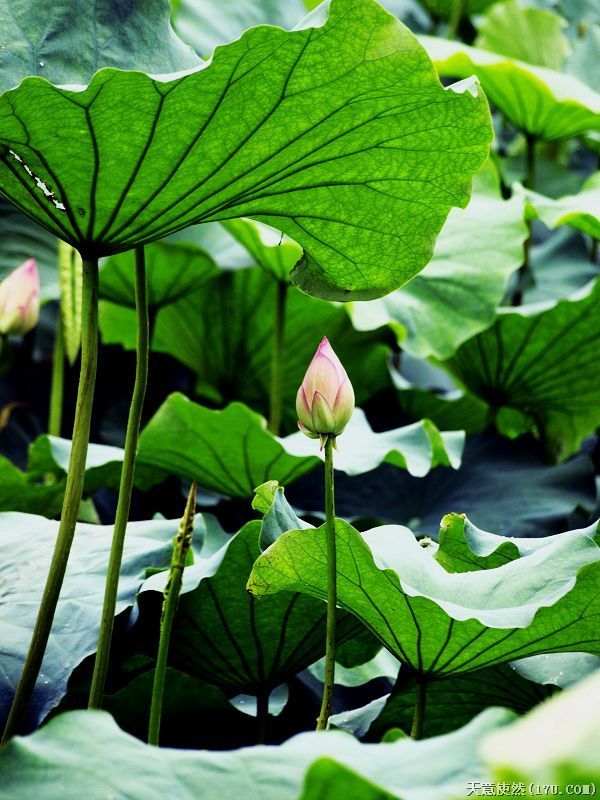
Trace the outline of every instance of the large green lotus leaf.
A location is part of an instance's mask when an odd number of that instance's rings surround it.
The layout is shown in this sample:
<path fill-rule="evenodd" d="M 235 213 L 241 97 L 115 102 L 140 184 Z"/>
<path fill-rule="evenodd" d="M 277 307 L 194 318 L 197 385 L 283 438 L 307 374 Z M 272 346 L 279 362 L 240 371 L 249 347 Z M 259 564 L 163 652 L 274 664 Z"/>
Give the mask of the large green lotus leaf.
<path fill-rule="evenodd" d="M 463 431 L 440 432 L 434 424 L 427 419 L 410 425 L 379 433 L 372 430 L 363 411 L 355 408 L 354 413 L 338 443 L 339 452 L 335 454 L 334 467 L 350 476 L 364 473 L 375 469 L 384 462 L 406 470 L 411 476 L 422 477 L 439 465 L 459 469 L 465 438 Z M 313 441 L 299 431 L 282 440 L 287 453 L 297 456 L 317 455 L 323 460 L 324 454 Z"/>
<path fill-rule="evenodd" d="M 391 324 L 403 349 L 415 356 L 449 358 L 462 343 L 490 325 L 503 298 L 509 277 L 522 263 L 524 242 L 529 234 L 523 218 L 523 198 L 516 196 L 507 201 L 502 199 L 497 172 L 489 161 L 487 167 L 474 178 L 472 198 L 467 208 L 452 210 L 437 241 L 432 262 L 406 286 L 383 298 L 367 303 L 354 303 L 351 309 L 353 323 L 360 331 Z"/>
<path fill-rule="evenodd" d="M 289 455 L 279 441 L 267 431 L 265 419 L 240 403 L 232 403 L 221 411 L 215 411 L 194 403 L 178 392 L 169 396 L 141 433 L 137 464 L 145 467 L 150 466 L 197 482 L 205 488 L 236 497 L 251 497 L 255 488 L 269 479 L 276 480 L 283 484 L 289 483 L 314 468 L 320 463 L 317 457 L 302 458 Z"/>
<path fill-rule="evenodd" d="M 416 275 L 431 257 L 434 241 L 451 207 L 468 203 L 471 178 L 486 158 L 492 134 L 486 98 L 470 84 L 444 89 L 429 59 L 411 32 L 371 0 L 333 0 L 324 26 L 288 32 L 272 27 L 255 28 L 216 52 L 209 65 L 173 80 L 155 80 L 142 73 L 101 70 L 84 90 L 59 89 L 34 76 L 0 98 L 0 190 L 10 201 L 86 255 L 110 255 L 157 239 L 193 223 L 248 216 L 284 231 L 302 246 L 306 254 L 291 277 L 305 291 L 335 299 L 367 299 L 387 293 Z"/>
<path fill-rule="evenodd" d="M 600 549 L 585 531 L 573 531 L 552 539 L 549 543 L 498 568 L 450 574 L 416 540 L 409 529 L 399 526 L 384 526 L 361 534 L 348 523 L 336 520 L 338 604 L 355 615 L 399 660 L 431 679 L 473 671 L 537 653 L 581 651 L 600 654 L 597 620 L 600 610 Z M 253 594 L 268 603 L 268 595 L 284 591 L 297 591 L 325 599 L 327 588 L 326 530 L 324 526 L 313 531 L 292 530 L 285 533 L 257 559 L 247 585 Z"/>
<path fill-rule="evenodd" d="M 68 680 L 73 669 L 95 650 L 100 622 L 108 558 L 113 526 L 78 524 L 77 530 L 51 634 L 27 720 L 27 728 L 36 727 L 65 694 Z M 0 517 L 0 537 L 3 555 L 0 567 L 0 578 L 3 589 L 0 603 L 0 719 L 5 720 L 18 681 L 31 636 L 58 529 L 58 522 L 29 514 L 3 513 Z M 121 572 L 116 613 L 120 614 L 132 605 L 149 567 L 165 567 L 169 564 L 173 538 L 180 522 L 159 520 L 129 523 Z M 205 526 L 200 516 L 196 525 L 196 544 L 202 543 Z"/>
<path fill-rule="evenodd" d="M 155 350 L 168 353 L 181 361 L 198 375 L 197 392 L 200 397 L 220 406 L 230 400 L 239 400 L 264 413 L 268 413 L 272 355 L 273 317 L 277 300 L 277 285 L 261 268 L 226 273 L 158 314 L 153 345 Z M 353 382 L 359 404 L 389 384 L 388 359 L 393 336 L 385 331 L 362 333 L 356 332 L 343 308 L 305 295 L 293 286 L 287 293 L 284 339 L 284 368 L 282 403 L 285 424 L 288 431 L 297 429 L 295 410 L 296 393 L 321 337 L 326 334 L 333 343 Z M 127 336 L 134 341 L 135 327 L 132 319 Z M 107 333 L 116 339 L 114 330 Z"/>
<path fill-rule="evenodd" d="M 391 797 L 401 800 L 453 800 L 463 794 L 469 780 L 490 780 L 488 771 L 482 767 L 477 751 L 483 737 L 515 719 L 509 712 L 492 709 L 479 716 L 473 723 L 451 735 L 418 742 L 402 741 L 380 745 L 364 745 L 342 732 L 303 733 L 278 746 L 254 747 L 222 752 L 151 747 L 123 732 L 106 712 L 73 711 L 59 716 L 30 737 L 12 739 L 0 758 L 0 778 L 6 800 L 80 800 L 81 796 L 93 798 L 110 794 L 134 800 L 163 800 L 166 796 L 183 800 L 255 797 L 268 800 L 300 797 L 308 768 L 317 761 L 318 773 L 310 772 L 305 785 L 305 800 L 325 797 L 329 800 L 372 800 Z M 310 786 L 322 788 L 327 776 L 326 793 L 313 794 Z M 379 794 L 373 795 L 372 786 L 363 794 L 365 781 L 378 787 Z M 349 772 L 360 777 L 349 783 Z M 338 786 L 337 777 L 344 777 Z M 328 776 L 322 770 L 327 767 Z"/>
<path fill-rule="evenodd" d="M 460 675 L 431 683 L 427 691 L 423 737 L 437 736 L 460 728 L 489 706 L 501 706 L 522 714 L 548 697 L 549 690 L 519 676 L 510 666 L 504 665 L 485 669 L 466 675 Z M 407 670 L 401 670 L 392 693 L 365 707 L 337 714 L 329 719 L 332 725 L 349 731 L 370 741 L 380 741 L 389 729 L 400 728 L 408 733 L 411 729 L 417 694 L 417 685 L 414 675 Z"/>
<path fill-rule="evenodd" d="M 594 431 L 600 422 L 600 387 L 595 370 L 600 354 L 600 316 L 597 312 L 600 299 L 600 279 L 569 298 L 558 302 L 507 310 L 501 309 L 494 325 L 462 345 L 454 356 L 443 364 L 467 389 L 497 410 L 497 425 L 505 435 L 516 436 L 531 429 L 544 440 L 548 454 L 557 459 L 562 459 L 577 451 L 583 438 Z"/>
<path fill-rule="evenodd" d="M 489 9 L 484 17 L 478 24 L 478 35 L 474 43 L 476 47 L 532 64 L 560 71 L 570 50 L 568 41 L 562 30 L 568 25 L 563 18 L 549 10 L 536 8 L 524 8 L 515 0 L 505 0 Z"/>
<path fill-rule="evenodd" d="M 36 259 L 39 272 L 42 302 L 57 298 L 59 294 L 57 263 L 58 255 L 56 238 L 22 214 L 0 196 L 0 281 L 25 260 L 32 257 Z"/>
<path fill-rule="evenodd" d="M 440 546 L 435 556 L 448 572 L 462 572 L 497 567 L 546 545 L 552 537 L 541 539 L 499 537 L 476 528 L 468 519 L 455 515 L 448 515 L 442 522 L 439 535 Z M 584 653 L 548 653 L 511 662 L 510 666 L 516 673 L 529 681 L 545 686 L 569 687 L 600 667 L 600 656 Z M 598 523 L 582 530 L 589 536 L 599 543 L 600 537 Z"/>
<path fill-rule="evenodd" d="M 302 440 L 297 435 L 280 440 L 267 431 L 265 419 L 240 403 L 232 403 L 221 411 L 215 411 L 194 403 L 181 394 L 175 393 L 168 398 L 142 432 L 138 456 L 139 480 L 148 482 L 154 477 L 153 470 L 160 470 L 195 480 L 203 487 L 236 497 L 250 497 L 257 486 L 271 480 L 287 485 L 318 466 L 322 456 L 312 440 Z M 431 422 L 426 421 L 383 433 L 373 433 L 361 410 L 357 410 L 350 425 L 347 443 L 336 462 L 337 469 L 350 474 L 360 474 L 373 469 L 384 461 L 420 477 L 439 464 L 458 468 L 465 436 L 460 432 L 441 433 Z"/>
<path fill-rule="evenodd" d="M 600 239 L 600 174 L 595 174 L 587 180 L 579 194 L 565 196 L 557 199 L 549 198 L 535 192 L 523 190 L 530 216 L 541 220 L 547 227 L 554 228 L 564 225 L 568 225 L 596 239 Z"/>
<path fill-rule="evenodd" d="M 247 524 L 211 558 L 187 568 L 170 645 L 170 659 L 177 668 L 202 680 L 218 685 L 230 694 L 247 693 L 252 695 L 271 691 L 322 656 L 325 648 L 326 607 L 324 603 L 301 594 L 282 594 L 272 603 L 259 603 L 246 592 L 246 583 L 254 562 L 260 554 L 261 521 L 255 520 Z M 339 621 L 339 636 L 341 642 L 357 630 L 357 623 L 350 615 L 344 614 Z M 146 581 L 142 591 L 154 590 L 162 592 L 167 579 L 166 574 L 157 574 Z M 277 535 L 283 531 L 278 525 Z M 296 517 L 295 525 L 302 524 Z"/>
<path fill-rule="evenodd" d="M 513 781 L 530 783 L 558 784 L 562 787 L 580 783 L 581 794 L 593 795 L 600 784 L 600 727 L 597 710 L 600 699 L 600 672 L 596 672 L 578 685 L 561 693 L 542 705 L 510 728 L 510 732 L 490 734 L 483 742 L 482 753 L 498 781 Z"/>
<path fill-rule="evenodd" d="M 420 40 L 435 64 L 441 76 L 465 77 L 476 73 L 489 100 L 518 128 L 536 137 L 547 140 L 558 139 L 600 129 L 600 95 L 576 77 L 511 59 L 507 57 L 444 39 L 424 36 Z"/>
<path fill-rule="evenodd" d="M 491 433 L 467 437 L 461 466 L 458 470 L 438 467 L 425 477 L 416 478 L 387 464 L 372 472 L 351 479 L 338 472 L 336 479 L 336 508 L 339 515 L 348 519 L 369 519 L 384 522 L 401 522 L 419 535 L 434 537 L 438 534 L 440 520 L 450 507 L 466 514 L 480 527 L 501 532 L 506 535 L 534 537 L 562 531 L 571 524 L 571 515 L 580 508 L 590 513 L 596 503 L 596 490 L 592 463 L 587 456 L 576 457 L 563 464 L 547 466 L 540 444 L 528 437 L 516 442 Z M 320 515 L 324 506 L 322 476 L 316 471 L 301 479 L 290 488 L 289 495 L 295 506 Z"/>
<path fill-rule="evenodd" d="M 87 84 L 100 67 L 116 67 L 122 69 L 135 69 L 158 74 L 175 72 L 198 66 L 199 60 L 192 50 L 175 36 L 169 22 L 169 4 L 163 0 L 140 0 L 134 3 L 99 0 L 84 8 L 78 0 L 8 0 L 0 5 L 0 93 L 16 86 L 27 76 L 38 75 L 55 84 Z"/>

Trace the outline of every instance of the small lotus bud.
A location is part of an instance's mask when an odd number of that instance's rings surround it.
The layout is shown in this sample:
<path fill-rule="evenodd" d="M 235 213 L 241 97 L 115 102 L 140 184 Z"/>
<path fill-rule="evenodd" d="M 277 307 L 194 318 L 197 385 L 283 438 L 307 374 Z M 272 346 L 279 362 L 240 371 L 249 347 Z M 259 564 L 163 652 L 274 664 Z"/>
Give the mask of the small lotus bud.
<path fill-rule="evenodd" d="M 39 320 L 40 292 L 40 285 L 37 267 L 35 259 L 28 259 L 7 276 L 0 284 L 0 334 L 6 334 L 22 335 L 33 329 Z"/>
<path fill-rule="evenodd" d="M 345 369 L 326 338 L 324 336 L 308 368 L 297 394 L 296 407 L 298 418 L 298 425 L 301 431 L 311 438 L 322 438 L 329 435 L 334 437 L 342 433 L 353 413 L 355 400 L 353 388 Z"/>

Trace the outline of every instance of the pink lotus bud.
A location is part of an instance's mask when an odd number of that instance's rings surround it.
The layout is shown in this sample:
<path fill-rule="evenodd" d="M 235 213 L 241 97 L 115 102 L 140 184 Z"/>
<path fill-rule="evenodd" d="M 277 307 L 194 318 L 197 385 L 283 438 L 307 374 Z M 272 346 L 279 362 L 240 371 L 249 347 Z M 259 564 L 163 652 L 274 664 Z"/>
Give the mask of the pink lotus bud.
<path fill-rule="evenodd" d="M 352 414 L 355 402 L 354 391 L 345 369 L 325 336 L 321 342 L 308 368 L 297 394 L 296 407 L 298 418 L 298 425 L 301 431 L 311 438 L 321 438 L 328 435 L 336 436 L 342 433 Z"/>
<path fill-rule="evenodd" d="M 39 319 L 40 295 L 40 286 L 36 260 L 28 259 L 8 275 L 0 284 L 0 334 L 24 335 L 35 327 Z"/>

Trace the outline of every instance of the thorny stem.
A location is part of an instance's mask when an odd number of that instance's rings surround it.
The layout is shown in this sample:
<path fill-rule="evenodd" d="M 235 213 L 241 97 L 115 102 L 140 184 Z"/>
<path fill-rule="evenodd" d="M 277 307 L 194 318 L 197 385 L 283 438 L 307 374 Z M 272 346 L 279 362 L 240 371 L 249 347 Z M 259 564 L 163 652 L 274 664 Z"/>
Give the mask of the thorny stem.
<path fill-rule="evenodd" d="M 411 734 L 412 739 L 418 739 L 422 738 L 425 714 L 426 700 L 426 688 L 427 686 L 425 678 L 420 677 L 417 683 L 417 690 Z"/>
<path fill-rule="evenodd" d="M 62 315 L 60 308 L 56 329 L 53 356 L 48 427 L 48 433 L 52 436 L 60 437 L 62 428 L 62 415 L 64 391 L 65 355 L 65 350 L 63 330 Z"/>
<path fill-rule="evenodd" d="M 144 250 L 143 246 L 137 246 L 135 253 L 135 290 L 137 322 L 136 371 L 134 387 L 130 407 L 114 529 L 109 560 L 97 650 L 88 706 L 90 708 L 101 708 L 103 696 L 107 676 L 120 572 L 128 518 L 131 502 L 133 479 L 141 419 L 147 383 L 149 350 L 149 329 L 146 268 Z"/>
<path fill-rule="evenodd" d="M 335 673 L 335 650 L 337 587 L 335 521 L 334 487 L 333 454 L 334 436 L 327 436 L 325 443 L 325 502 L 327 546 L 327 572 L 328 576 L 327 595 L 326 644 L 325 669 L 322 704 L 316 727 L 317 732 L 326 729 L 331 711 Z"/>
<path fill-rule="evenodd" d="M 285 314 L 288 286 L 285 281 L 277 281 L 277 290 L 272 351 L 270 397 L 269 428 L 274 435 L 279 435 L 281 424 L 282 394 L 283 386 L 283 361 L 285 326 Z"/>
<path fill-rule="evenodd" d="M 75 530 L 83 489 L 85 466 L 88 447 L 97 364 L 98 344 L 98 259 L 83 260 L 82 337 L 81 364 L 71 451 L 59 529 L 50 567 L 30 645 L 2 738 L 2 744 L 6 743 L 11 736 L 19 731 L 25 719 L 45 653 L 66 569 Z"/>
<path fill-rule="evenodd" d="M 160 727 L 169 647 L 173 622 L 178 603 L 187 556 L 192 540 L 196 502 L 196 485 L 193 481 L 190 489 L 184 513 L 175 542 L 168 581 L 164 593 L 160 630 L 159 644 L 152 691 L 148 737 L 148 744 L 159 745 Z"/>

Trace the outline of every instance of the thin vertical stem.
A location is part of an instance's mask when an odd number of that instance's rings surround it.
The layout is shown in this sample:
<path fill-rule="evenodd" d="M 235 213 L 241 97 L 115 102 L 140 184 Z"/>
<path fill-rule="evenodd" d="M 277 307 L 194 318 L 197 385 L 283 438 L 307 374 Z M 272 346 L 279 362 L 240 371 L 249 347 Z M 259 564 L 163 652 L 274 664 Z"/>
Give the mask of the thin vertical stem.
<path fill-rule="evenodd" d="M 448 25 L 447 38 L 451 40 L 456 39 L 462 18 L 464 14 L 466 4 L 465 0 L 454 0 L 452 6 Z"/>
<path fill-rule="evenodd" d="M 137 246 L 135 252 L 135 290 L 137 322 L 136 369 L 135 381 L 130 407 L 114 529 L 109 560 L 97 650 L 88 706 L 90 708 L 101 708 L 108 668 L 121 565 L 128 518 L 130 508 L 135 464 L 138 445 L 140 425 L 147 383 L 149 348 L 149 331 L 146 266 L 143 246 Z"/>
<path fill-rule="evenodd" d="M 333 449 L 335 437 L 329 435 L 325 442 L 325 501 L 327 548 L 327 574 L 328 578 L 327 595 L 326 641 L 325 671 L 322 704 L 316 727 L 317 732 L 326 729 L 331 711 L 335 673 L 335 652 L 337 585 L 336 558 L 335 515 L 334 490 Z"/>
<path fill-rule="evenodd" d="M 64 391 L 65 355 L 65 348 L 63 331 L 62 312 L 59 307 L 59 314 L 57 322 L 53 352 L 53 363 L 52 368 L 48 429 L 49 435 L 60 437 L 62 429 L 62 418 Z"/>
<path fill-rule="evenodd" d="M 288 286 L 285 281 L 277 281 L 277 288 L 272 355 L 270 397 L 269 428 L 274 435 L 279 435 L 281 424 L 282 397 L 283 385 L 283 361 L 285 326 L 285 314 Z"/>
<path fill-rule="evenodd" d="M 523 302 L 523 287 L 531 272 L 530 261 L 530 253 L 532 237 L 532 223 L 527 219 L 528 235 L 524 245 L 524 258 L 522 266 L 519 269 L 517 275 L 518 287 L 513 299 L 513 306 L 520 306 Z M 534 190 L 536 170 L 536 139 L 532 134 L 525 134 L 526 146 L 525 160 L 526 164 L 524 183 L 525 188 Z"/>
<path fill-rule="evenodd" d="M 267 728 L 269 712 L 269 689 L 261 691 L 256 697 L 257 709 L 256 717 L 257 723 L 257 744 L 264 744 L 267 739 Z"/>
<path fill-rule="evenodd" d="M 526 162 L 526 169 L 524 181 L 525 187 L 533 191 L 535 187 L 536 171 L 536 138 L 530 133 L 525 134 L 526 146 L 526 154 L 525 158 Z"/>
<path fill-rule="evenodd" d="M 19 731 L 25 719 L 45 653 L 65 573 L 75 530 L 83 489 L 84 477 L 89 438 L 98 353 L 98 259 L 83 260 L 82 339 L 81 364 L 71 451 L 60 523 L 50 567 L 30 645 L 2 738 L 2 744 Z"/>
<path fill-rule="evenodd" d="M 164 595 L 161 620 L 159 644 L 152 691 L 148 738 L 148 744 L 159 745 L 160 727 L 169 647 L 170 643 L 173 622 L 178 603 L 187 556 L 192 540 L 196 502 L 196 484 L 192 483 L 184 512 L 176 539 L 170 568 L 170 572 Z"/>
<path fill-rule="evenodd" d="M 422 738 L 425 715 L 426 701 L 426 691 L 427 685 L 425 680 L 420 675 L 417 684 L 417 694 L 415 704 L 411 735 L 412 739 L 418 739 Z"/>

